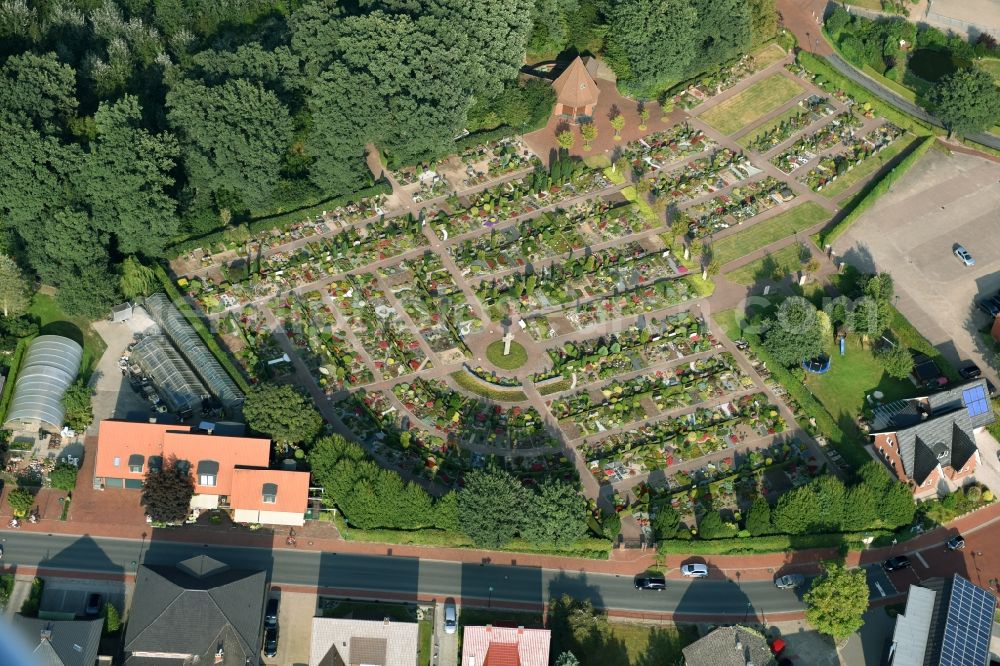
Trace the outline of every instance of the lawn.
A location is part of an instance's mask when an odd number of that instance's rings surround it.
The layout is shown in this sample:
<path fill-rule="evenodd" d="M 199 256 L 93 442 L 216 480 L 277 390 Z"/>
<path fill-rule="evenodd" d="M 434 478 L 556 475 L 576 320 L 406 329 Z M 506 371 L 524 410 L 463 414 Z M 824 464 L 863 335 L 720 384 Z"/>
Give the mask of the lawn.
<path fill-rule="evenodd" d="M 501 340 L 497 340 L 490 344 L 487 348 L 486 352 L 488 360 L 497 367 L 506 370 L 512 370 L 523 366 L 527 360 L 527 353 L 524 347 L 516 341 L 511 341 L 510 347 L 508 356 L 503 354 L 505 343 Z"/>
<path fill-rule="evenodd" d="M 815 202 L 807 201 L 765 221 L 759 222 L 745 230 L 717 241 L 712 246 L 714 256 L 722 265 L 744 256 L 783 238 L 814 226 L 830 217 L 830 213 Z"/>
<path fill-rule="evenodd" d="M 751 285 L 763 280 L 771 279 L 773 275 L 781 269 L 786 273 L 797 271 L 801 266 L 800 256 L 801 246 L 798 242 L 792 244 L 762 258 L 754 261 L 726 274 L 726 278 L 735 283 L 745 285 Z"/>
<path fill-rule="evenodd" d="M 414 622 L 416 618 L 416 608 L 412 605 L 397 603 L 367 602 L 344 600 L 339 600 L 336 606 L 332 608 L 323 608 L 322 617 L 335 618 L 343 618 L 350 617 L 354 619 L 380 620 L 386 617 L 402 622 Z"/>
<path fill-rule="evenodd" d="M 829 198 L 835 197 L 883 167 L 894 158 L 901 153 L 918 138 L 908 133 L 878 153 L 868 158 L 851 170 L 840 176 L 831 184 L 823 188 L 820 194 Z"/>
<path fill-rule="evenodd" d="M 623 645 L 630 665 L 635 666 L 650 664 L 682 664 L 682 649 L 698 639 L 697 627 L 691 626 L 654 626 L 626 623 L 610 622 L 611 636 Z M 603 660 L 604 654 L 599 653 L 595 654 L 585 653 L 580 658 L 582 666 L 608 664 L 616 662 Z"/>
<path fill-rule="evenodd" d="M 40 327 L 40 334 L 53 334 L 70 338 L 82 345 L 84 350 L 81 367 L 81 376 L 86 382 L 106 348 L 104 341 L 91 326 L 90 321 L 84 318 L 69 316 L 63 312 L 52 296 L 38 292 L 33 297 L 28 314 L 38 319 Z"/>
<path fill-rule="evenodd" d="M 1000 84 L 1000 59 L 988 58 L 984 58 L 977 61 L 979 67 L 994 77 L 994 78 Z"/>
<path fill-rule="evenodd" d="M 803 88 L 799 83 L 780 74 L 774 74 L 754 84 L 735 96 L 726 100 L 703 114 L 700 118 L 721 132 L 728 135 L 758 120 L 802 92 Z"/>
<path fill-rule="evenodd" d="M 839 424 L 849 422 L 853 424 L 864 409 L 866 396 L 876 390 L 884 394 L 884 403 L 915 395 L 916 389 L 910 381 L 895 379 L 887 376 L 868 348 L 862 348 L 858 336 L 848 335 L 845 356 L 841 356 L 838 349 L 831 354 L 832 361 L 829 372 L 821 375 L 807 373 L 805 384 Z"/>
<path fill-rule="evenodd" d="M 772 43 L 753 54 L 754 60 L 754 68 L 756 72 L 764 69 L 785 57 L 786 51 L 778 44 Z"/>
<path fill-rule="evenodd" d="M 425 619 L 418 622 L 418 666 L 432 666 L 433 660 L 433 650 L 432 643 L 434 626 L 431 619 L 432 615 L 428 615 Z"/>

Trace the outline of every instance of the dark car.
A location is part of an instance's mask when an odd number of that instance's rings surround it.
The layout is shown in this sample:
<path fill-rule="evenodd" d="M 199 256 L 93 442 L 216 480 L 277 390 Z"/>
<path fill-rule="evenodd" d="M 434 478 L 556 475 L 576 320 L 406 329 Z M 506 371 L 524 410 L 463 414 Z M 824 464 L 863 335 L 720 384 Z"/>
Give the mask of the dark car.
<path fill-rule="evenodd" d="M 948 550 L 956 551 L 961 550 L 965 548 L 965 539 L 960 535 L 956 535 L 950 539 L 946 542 L 946 546 Z"/>
<path fill-rule="evenodd" d="M 278 618 L 279 600 L 276 598 L 272 598 L 268 600 L 266 607 L 264 621 L 264 626 L 268 628 L 276 627 L 278 623 Z"/>
<path fill-rule="evenodd" d="M 777 588 L 782 589 L 794 589 L 800 586 L 805 582 L 805 577 L 801 574 L 793 573 L 777 577 L 774 582 Z"/>
<path fill-rule="evenodd" d="M 965 379 L 974 379 L 980 377 L 982 373 L 979 367 L 974 364 L 969 364 L 959 369 L 960 376 Z"/>
<path fill-rule="evenodd" d="M 264 637 L 263 652 L 265 657 L 275 657 L 278 650 L 278 630 L 277 626 L 266 628 Z"/>
<path fill-rule="evenodd" d="M 999 306 L 991 300 L 981 300 L 978 304 L 979 309 L 992 318 L 1000 314 L 1000 306 Z"/>
<path fill-rule="evenodd" d="M 95 616 L 99 615 L 101 608 L 101 604 L 102 598 L 100 594 L 96 593 L 92 593 L 88 597 L 85 609 L 85 614 L 89 616 Z"/>
<path fill-rule="evenodd" d="M 905 569 L 911 567 L 911 562 L 907 556 L 903 555 L 899 555 L 888 559 L 883 562 L 882 565 L 885 570 L 890 572 Z"/>
<path fill-rule="evenodd" d="M 656 576 L 637 576 L 634 582 L 636 590 L 650 590 L 663 591 L 666 586 L 666 581 L 664 577 Z"/>

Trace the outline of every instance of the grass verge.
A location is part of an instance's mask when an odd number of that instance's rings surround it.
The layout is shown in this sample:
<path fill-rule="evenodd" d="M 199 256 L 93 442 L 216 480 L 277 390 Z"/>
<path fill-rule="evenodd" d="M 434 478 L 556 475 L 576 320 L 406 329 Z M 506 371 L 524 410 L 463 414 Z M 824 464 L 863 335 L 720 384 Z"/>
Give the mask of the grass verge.
<path fill-rule="evenodd" d="M 810 201 L 806 201 L 769 219 L 754 224 L 745 230 L 722 239 L 712 244 L 714 257 L 723 265 L 786 237 L 812 227 L 830 216 L 829 212 L 817 203 Z"/>
<path fill-rule="evenodd" d="M 797 95 L 803 92 L 803 86 L 781 74 L 775 74 L 753 84 L 741 92 L 717 105 L 701 115 L 701 119 L 724 134 L 729 135 L 766 115 Z"/>

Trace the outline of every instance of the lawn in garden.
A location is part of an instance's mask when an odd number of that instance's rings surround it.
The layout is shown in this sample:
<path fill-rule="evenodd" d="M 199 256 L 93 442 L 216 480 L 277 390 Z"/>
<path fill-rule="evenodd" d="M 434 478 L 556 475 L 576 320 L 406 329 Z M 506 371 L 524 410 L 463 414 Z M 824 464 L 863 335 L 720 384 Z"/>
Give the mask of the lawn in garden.
<path fill-rule="evenodd" d="M 27 314 L 36 318 L 40 326 L 40 334 L 60 335 L 72 339 L 83 346 L 83 355 L 81 363 L 81 377 L 87 379 L 106 349 L 106 344 L 92 327 L 90 321 L 84 317 L 71 316 L 63 312 L 53 296 L 38 291 L 33 297 Z"/>
<path fill-rule="evenodd" d="M 806 373 L 805 385 L 824 406 L 839 424 L 846 422 L 854 423 L 865 406 L 866 396 L 877 390 L 884 394 L 883 401 L 888 402 L 914 396 L 917 391 L 910 381 L 894 379 L 886 374 L 866 345 L 863 349 L 857 336 L 849 335 L 846 341 L 846 355 L 841 357 L 839 349 L 831 350 L 831 366 L 829 372 L 822 374 Z"/>
<path fill-rule="evenodd" d="M 731 134 L 764 116 L 802 92 L 803 88 L 799 83 L 780 74 L 774 74 L 752 85 L 740 93 L 726 100 L 703 114 L 700 118 L 725 134 Z"/>
<path fill-rule="evenodd" d="M 494 365 L 499 368 L 507 370 L 512 370 L 521 367 L 527 360 L 527 353 L 524 347 L 516 341 L 511 341 L 509 354 L 504 356 L 504 342 L 500 339 L 490 344 L 487 348 L 486 352 L 488 360 Z"/>
<path fill-rule="evenodd" d="M 767 220 L 753 224 L 750 228 L 722 239 L 712 244 L 714 258 L 722 265 L 744 256 L 783 238 L 811 227 L 828 218 L 830 213 L 815 202 L 807 201 Z"/>
<path fill-rule="evenodd" d="M 751 285 L 761 281 L 773 279 L 774 275 L 780 271 L 784 273 L 789 273 L 799 270 L 802 264 L 800 259 L 801 245 L 797 243 L 793 243 L 760 259 L 754 261 L 726 274 L 726 278 L 735 283 L 745 285 Z"/>
<path fill-rule="evenodd" d="M 992 76 L 1000 83 L 1000 59 L 990 58 L 984 58 L 978 61 L 977 60 L 977 65 Z"/>
<path fill-rule="evenodd" d="M 894 158 L 901 153 L 917 139 L 913 134 L 907 134 L 890 144 L 880 152 L 873 155 L 851 170 L 840 176 L 832 183 L 825 186 L 819 193 L 826 197 L 832 198 L 840 194 L 883 167 Z"/>
<path fill-rule="evenodd" d="M 786 51 L 776 43 L 772 43 L 753 54 L 755 71 L 759 71 L 782 59 L 786 55 Z"/>

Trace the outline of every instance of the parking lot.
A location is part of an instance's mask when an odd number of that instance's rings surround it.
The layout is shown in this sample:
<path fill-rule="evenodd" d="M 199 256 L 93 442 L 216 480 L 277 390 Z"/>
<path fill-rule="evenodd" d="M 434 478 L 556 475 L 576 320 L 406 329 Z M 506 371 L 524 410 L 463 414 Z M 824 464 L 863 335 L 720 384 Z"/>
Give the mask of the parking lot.
<path fill-rule="evenodd" d="M 987 316 L 976 308 L 975 301 L 996 294 L 1000 285 L 1000 165 L 978 157 L 956 153 L 949 155 L 935 146 L 835 243 L 834 251 L 859 269 L 889 271 L 895 280 L 898 310 L 956 366 L 973 361 L 996 383 L 997 376 L 985 359 L 993 357 L 979 332 L 990 323 Z M 956 242 L 969 250 L 976 264 L 967 268 L 952 252 Z"/>
<path fill-rule="evenodd" d="M 85 617 L 85 609 L 89 595 L 93 593 L 101 594 L 101 606 L 110 601 L 123 613 L 129 600 L 130 601 L 133 585 L 129 583 L 110 581 L 53 577 L 47 577 L 45 581 L 40 608 L 43 611 L 66 613 L 72 613 L 81 618 Z"/>

